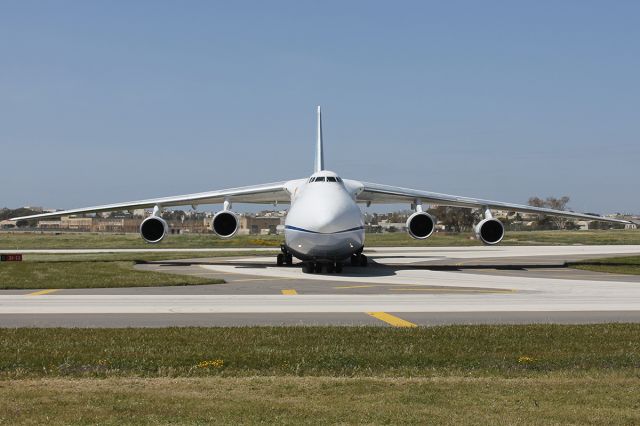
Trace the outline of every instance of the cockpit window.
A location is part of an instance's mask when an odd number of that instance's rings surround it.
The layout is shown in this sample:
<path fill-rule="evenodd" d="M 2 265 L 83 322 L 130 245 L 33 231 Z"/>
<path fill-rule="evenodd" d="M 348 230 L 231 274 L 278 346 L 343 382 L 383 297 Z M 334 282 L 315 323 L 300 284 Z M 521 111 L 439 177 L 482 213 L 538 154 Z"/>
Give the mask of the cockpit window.
<path fill-rule="evenodd" d="M 308 181 L 309 183 L 316 182 L 338 182 L 342 183 L 343 182 L 342 178 L 338 177 L 328 176 L 320 176 L 318 177 L 311 177 Z"/>

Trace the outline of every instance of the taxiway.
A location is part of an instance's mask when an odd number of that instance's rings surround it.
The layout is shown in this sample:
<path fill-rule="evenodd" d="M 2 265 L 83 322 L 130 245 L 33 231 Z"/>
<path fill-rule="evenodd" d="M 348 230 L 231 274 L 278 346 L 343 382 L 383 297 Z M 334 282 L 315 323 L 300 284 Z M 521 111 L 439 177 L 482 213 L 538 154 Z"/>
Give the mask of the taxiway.
<path fill-rule="evenodd" d="M 208 286 L 30 291 L 0 291 L 0 324 L 5 327 L 28 326 L 104 327 L 199 325 L 391 325 L 402 326 L 465 323 L 520 323 L 543 322 L 574 323 L 610 322 L 640 322 L 640 276 L 614 275 L 574 270 L 564 266 L 566 261 L 588 258 L 640 254 L 640 246 L 548 246 L 518 247 L 500 246 L 496 247 L 438 247 L 370 248 L 367 253 L 374 263 L 368 268 L 345 268 L 343 273 L 326 275 L 304 274 L 299 267 L 275 267 L 273 257 L 246 257 L 179 260 L 140 264 L 138 268 L 163 272 L 224 278 L 228 283 Z"/>

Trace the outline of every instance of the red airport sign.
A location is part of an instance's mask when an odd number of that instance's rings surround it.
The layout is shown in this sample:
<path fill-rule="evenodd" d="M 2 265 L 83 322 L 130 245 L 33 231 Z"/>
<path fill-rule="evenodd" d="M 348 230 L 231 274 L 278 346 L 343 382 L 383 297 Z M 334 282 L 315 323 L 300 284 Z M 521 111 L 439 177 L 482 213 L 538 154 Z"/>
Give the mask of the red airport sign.
<path fill-rule="evenodd" d="M 0 261 L 22 261 L 22 254 L 1 254 L 0 257 Z"/>

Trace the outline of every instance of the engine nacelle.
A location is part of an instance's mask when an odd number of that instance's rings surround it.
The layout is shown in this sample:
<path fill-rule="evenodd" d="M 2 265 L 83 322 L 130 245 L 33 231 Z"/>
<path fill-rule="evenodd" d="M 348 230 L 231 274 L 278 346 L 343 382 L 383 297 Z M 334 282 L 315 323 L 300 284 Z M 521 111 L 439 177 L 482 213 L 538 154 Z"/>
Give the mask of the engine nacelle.
<path fill-rule="evenodd" d="M 429 214 L 425 212 L 415 212 L 408 218 L 406 223 L 407 231 L 412 238 L 417 239 L 425 239 L 432 235 L 435 228 L 436 220 Z"/>
<path fill-rule="evenodd" d="M 165 236 L 169 230 L 167 222 L 161 218 L 156 216 L 152 216 L 143 220 L 140 226 L 140 233 L 143 239 L 148 243 L 159 243 Z"/>
<path fill-rule="evenodd" d="M 475 229 L 476 237 L 480 240 L 485 244 L 490 245 L 494 245 L 499 243 L 503 239 L 504 235 L 504 227 L 502 223 L 498 220 L 493 218 L 486 218 L 476 225 Z"/>
<path fill-rule="evenodd" d="M 211 225 L 211 230 L 221 238 L 230 238 L 234 236 L 237 232 L 239 227 L 239 223 L 238 216 L 233 212 L 228 210 L 224 210 L 219 212 L 214 215 Z"/>

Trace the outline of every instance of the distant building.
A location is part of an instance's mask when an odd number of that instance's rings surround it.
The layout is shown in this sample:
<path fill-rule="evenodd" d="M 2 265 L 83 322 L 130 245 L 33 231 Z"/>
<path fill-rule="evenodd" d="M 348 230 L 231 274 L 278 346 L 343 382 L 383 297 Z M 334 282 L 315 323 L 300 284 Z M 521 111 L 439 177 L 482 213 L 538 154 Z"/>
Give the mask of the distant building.
<path fill-rule="evenodd" d="M 580 220 L 575 222 L 579 230 L 589 230 L 591 222 L 592 221 Z"/>
<path fill-rule="evenodd" d="M 633 219 L 628 219 L 632 222 L 631 224 L 627 224 L 625 225 L 625 229 L 629 229 L 633 230 L 638 229 L 640 228 L 640 218 L 631 218 Z"/>
<path fill-rule="evenodd" d="M 387 220 L 382 220 L 378 222 L 378 226 L 381 232 L 406 232 L 407 228 L 406 226 L 406 222 L 391 222 Z"/>
<path fill-rule="evenodd" d="M 74 217 L 61 217 L 61 227 L 65 229 L 80 231 L 91 231 L 94 218 Z"/>
<path fill-rule="evenodd" d="M 37 228 L 44 229 L 61 229 L 61 221 L 59 220 L 41 220 L 37 222 Z"/>
<path fill-rule="evenodd" d="M 15 227 L 16 225 L 16 221 L 10 220 L 4 220 L 0 221 L 0 229 L 10 229 Z"/>
<path fill-rule="evenodd" d="M 284 224 L 284 215 L 276 214 L 266 215 L 262 214 L 252 215 L 246 214 L 240 216 L 239 230 L 239 234 L 245 235 L 252 234 L 256 235 L 261 234 L 277 234 L 278 230 L 278 226 Z"/>

